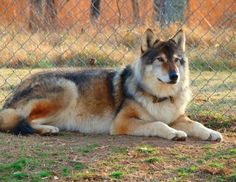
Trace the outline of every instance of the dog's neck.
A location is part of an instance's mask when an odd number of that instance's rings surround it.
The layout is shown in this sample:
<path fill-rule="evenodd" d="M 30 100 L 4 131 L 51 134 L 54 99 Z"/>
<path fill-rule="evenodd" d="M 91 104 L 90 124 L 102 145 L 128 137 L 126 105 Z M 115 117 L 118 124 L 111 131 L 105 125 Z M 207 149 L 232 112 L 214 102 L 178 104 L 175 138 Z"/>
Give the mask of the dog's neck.
<path fill-rule="evenodd" d="M 143 96 L 151 98 L 152 101 L 155 105 L 155 103 L 159 103 L 164 101 L 168 101 L 168 100 L 172 103 L 174 103 L 174 97 L 172 96 L 162 97 L 158 97 L 144 90 L 142 86 L 140 85 L 142 84 L 137 84 L 137 92 L 138 92 Z"/>

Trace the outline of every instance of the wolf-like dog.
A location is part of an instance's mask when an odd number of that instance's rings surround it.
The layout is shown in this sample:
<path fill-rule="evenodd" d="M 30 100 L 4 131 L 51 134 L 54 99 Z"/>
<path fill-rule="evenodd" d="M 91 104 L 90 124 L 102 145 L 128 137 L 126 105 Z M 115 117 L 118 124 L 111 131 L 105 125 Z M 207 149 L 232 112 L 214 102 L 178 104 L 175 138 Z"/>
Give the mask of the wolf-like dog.
<path fill-rule="evenodd" d="M 57 133 L 61 130 L 74 131 L 85 133 L 106 133 L 114 135 L 156 136 L 171 140 L 186 140 L 187 136 L 191 136 L 199 138 L 203 140 L 222 141 L 222 135 L 218 132 L 208 128 L 196 121 L 191 120 L 185 113 L 186 107 L 190 99 L 189 76 L 189 69 L 188 62 L 185 52 L 185 35 L 183 30 L 178 31 L 173 37 L 165 41 L 158 40 L 151 29 L 147 29 L 143 36 L 141 46 L 141 54 L 138 60 L 131 64 L 120 70 L 104 69 L 95 69 L 50 71 L 38 73 L 30 77 L 22 82 L 15 91 L 6 101 L 0 114 L 0 131 L 24 135 L 36 133 L 44 135 L 47 134 Z"/>

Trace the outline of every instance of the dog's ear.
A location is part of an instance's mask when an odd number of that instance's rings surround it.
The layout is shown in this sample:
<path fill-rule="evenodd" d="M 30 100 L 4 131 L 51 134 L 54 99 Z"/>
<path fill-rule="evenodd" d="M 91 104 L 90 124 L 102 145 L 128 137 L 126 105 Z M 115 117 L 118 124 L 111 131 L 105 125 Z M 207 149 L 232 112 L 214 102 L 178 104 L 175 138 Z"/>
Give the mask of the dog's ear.
<path fill-rule="evenodd" d="M 181 48 L 184 53 L 185 49 L 186 40 L 184 31 L 182 29 L 178 31 L 171 39 L 175 41 L 180 48 Z"/>
<path fill-rule="evenodd" d="M 148 49 L 152 48 L 156 40 L 156 39 L 152 30 L 148 28 L 145 32 L 142 38 L 141 52 L 142 54 L 148 50 Z"/>

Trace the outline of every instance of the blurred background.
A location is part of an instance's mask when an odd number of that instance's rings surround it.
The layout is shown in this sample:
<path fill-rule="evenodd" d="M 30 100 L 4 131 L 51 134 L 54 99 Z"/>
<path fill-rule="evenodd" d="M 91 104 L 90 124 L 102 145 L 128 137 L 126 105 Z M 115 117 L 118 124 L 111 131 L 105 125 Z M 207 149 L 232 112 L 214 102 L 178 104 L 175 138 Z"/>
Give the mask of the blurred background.
<path fill-rule="evenodd" d="M 140 38 L 147 27 L 151 27 L 159 38 L 165 39 L 171 36 L 180 28 L 184 28 L 187 38 L 187 54 L 189 58 L 191 73 L 191 82 L 193 94 L 193 99 L 189 105 L 188 112 L 191 118 L 204 122 L 208 126 L 225 130 L 235 130 L 236 126 L 236 30 L 236 0 L 231 0 L 3 0 L 0 5 L 0 106 L 7 97 L 25 77 L 32 73 L 46 69 L 60 69 L 64 67 L 122 67 L 138 59 L 140 52 Z"/>

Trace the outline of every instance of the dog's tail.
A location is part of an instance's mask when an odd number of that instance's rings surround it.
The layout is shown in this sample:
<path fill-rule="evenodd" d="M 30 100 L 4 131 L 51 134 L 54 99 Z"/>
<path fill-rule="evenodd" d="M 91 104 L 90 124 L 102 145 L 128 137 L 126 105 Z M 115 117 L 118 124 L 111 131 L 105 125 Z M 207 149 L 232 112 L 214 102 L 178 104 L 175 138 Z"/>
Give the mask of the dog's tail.
<path fill-rule="evenodd" d="M 15 109 L 12 109 L 8 108 L 10 109 L 5 109 L 0 112 L 0 131 L 5 132 L 11 133 L 17 135 L 21 134 L 22 135 L 26 135 L 35 133 L 35 131 L 30 124 L 27 119 L 19 114 Z"/>

